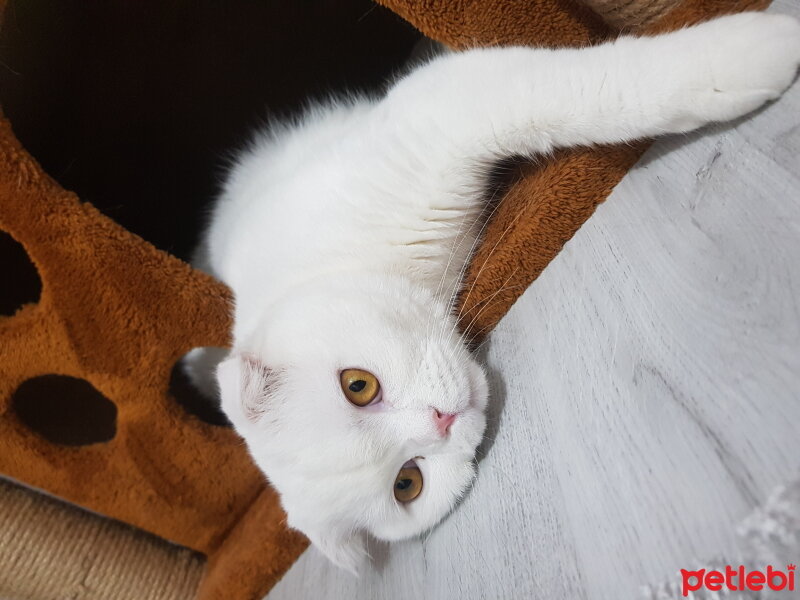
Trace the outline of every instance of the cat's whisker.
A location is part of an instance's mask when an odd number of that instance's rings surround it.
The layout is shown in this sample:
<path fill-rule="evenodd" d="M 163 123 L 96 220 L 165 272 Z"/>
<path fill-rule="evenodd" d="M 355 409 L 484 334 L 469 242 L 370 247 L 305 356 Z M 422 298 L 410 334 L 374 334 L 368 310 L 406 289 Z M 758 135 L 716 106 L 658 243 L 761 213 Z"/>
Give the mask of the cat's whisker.
<path fill-rule="evenodd" d="M 486 331 L 491 328 L 492 324 L 484 326 L 480 331 L 473 333 L 470 330 L 472 323 L 462 332 L 465 343 L 460 346 L 456 356 L 457 359 L 461 359 L 468 354 L 474 356 L 482 346 L 486 343 L 487 339 L 484 339 L 476 348 L 471 348 L 471 342 Z M 491 296 L 486 298 L 477 304 L 476 307 L 483 304 L 485 308 L 491 305 L 493 299 L 502 292 L 526 287 L 526 285 L 514 285 L 510 286 L 504 285 Z M 474 317 L 473 322 L 478 318 L 483 310 L 483 308 Z M 508 277 L 513 277 L 514 273 Z"/>
<path fill-rule="evenodd" d="M 498 192 L 496 188 L 484 203 L 476 219 L 481 222 L 481 226 L 474 238 L 470 249 L 462 263 L 458 275 L 455 279 L 448 301 L 447 306 L 452 307 L 458 294 L 460 293 L 464 275 L 470 263 L 470 259 L 482 237 L 485 230 L 492 217 L 499 208 L 500 202 L 496 200 Z M 446 334 L 447 322 L 441 322 L 438 340 L 443 340 Z M 455 317 L 455 326 L 450 329 L 450 335 L 454 332 L 460 317 L 460 311 L 458 316 Z M 491 212 L 487 215 L 484 214 L 491 208 Z"/>
<path fill-rule="evenodd" d="M 488 336 L 483 337 L 482 341 L 473 349 L 473 353 L 477 354 L 484 346 L 488 341 Z M 483 328 L 479 331 L 473 335 L 477 338 L 483 335 L 483 333 L 489 328 L 488 326 Z"/>
<path fill-rule="evenodd" d="M 491 296 L 489 296 L 481 300 L 474 305 L 471 310 L 475 310 L 479 307 L 483 305 L 484 306 L 488 303 L 490 303 L 497 293 L 499 293 L 510 290 L 515 289 L 524 288 L 528 286 L 524 285 L 512 285 L 510 286 L 504 286 L 499 289 Z"/>
<path fill-rule="evenodd" d="M 463 211 L 463 215 L 457 232 L 456 232 L 446 265 L 442 273 L 442 276 L 434 294 L 434 302 L 429 309 L 428 318 L 426 325 L 426 332 L 429 337 L 431 333 L 430 330 L 433 312 L 436 305 L 441 301 L 444 290 L 444 284 L 454 256 L 457 249 L 460 249 L 462 241 L 467 235 L 461 236 L 463 226 L 467 219 L 468 211 Z"/>
<path fill-rule="evenodd" d="M 463 282 L 463 277 L 470 263 L 470 259 L 474 253 L 475 249 L 480 242 L 487 226 L 500 206 L 500 202 L 497 201 L 498 189 L 494 189 L 490 197 L 485 200 L 475 220 L 481 223 L 481 227 L 475 235 L 469 251 L 462 264 L 450 295 L 448 305 L 452 306 Z M 491 212 L 487 215 L 484 213 L 491 208 Z"/>
<path fill-rule="evenodd" d="M 483 271 L 487 265 L 489 260 L 492 256 L 504 238 L 517 222 L 523 213 L 522 211 L 517 213 L 498 238 L 484 260 L 480 268 L 475 276 L 466 296 L 462 302 L 462 308 L 458 315 L 457 320 L 462 316 L 463 311 L 466 306 L 472 292 Z"/>
<path fill-rule="evenodd" d="M 472 326 L 486 309 L 488 307 L 492 305 L 492 301 L 501 293 L 509 289 L 511 289 L 518 286 L 507 286 L 507 284 L 515 275 L 519 269 L 517 266 L 512 273 L 507 277 L 502 286 L 491 295 L 486 303 L 474 316 L 468 325 L 464 329 L 464 334 L 465 338 L 469 338 L 470 332 Z"/>
<path fill-rule="evenodd" d="M 523 212 L 518 212 L 506 227 L 493 246 L 484 260 L 483 263 L 475 276 L 466 296 L 462 301 L 462 305 L 453 325 L 451 333 L 458 327 L 461 318 L 465 309 L 468 305 L 467 303 L 476 283 L 479 279 L 481 274 L 488 263 L 489 260 L 506 234 L 510 231 L 520 217 Z"/>

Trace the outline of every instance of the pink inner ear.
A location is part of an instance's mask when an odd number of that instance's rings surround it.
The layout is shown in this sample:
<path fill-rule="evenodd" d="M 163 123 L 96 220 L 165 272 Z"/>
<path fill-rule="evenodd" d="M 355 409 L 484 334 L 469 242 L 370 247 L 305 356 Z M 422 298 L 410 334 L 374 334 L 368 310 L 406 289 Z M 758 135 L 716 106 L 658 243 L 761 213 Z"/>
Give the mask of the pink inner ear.
<path fill-rule="evenodd" d="M 240 354 L 233 356 L 220 364 L 217 371 L 218 379 L 223 402 L 223 407 L 234 422 L 238 419 L 230 411 L 240 412 L 249 423 L 256 423 L 263 415 L 267 407 L 268 393 L 267 389 L 272 372 L 256 356 L 245 354 Z"/>
<path fill-rule="evenodd" d="M 255 423 L 262 417 L 267 407 L 269 381 L 272 372 L 257 357 L 247 354 L 242 355 L 243 370 L 242 374 L 243 380 L 241 401 L 244 413 L 248 420 Z"/>
<path fill-rule="evenodd" d="M 240 357 L 245 366 L 252 370 L 257 371 L 262 370 L 268 373 L 270 371 L 257 356 L 253 354 L 247 353 L 241 353 Z"/>

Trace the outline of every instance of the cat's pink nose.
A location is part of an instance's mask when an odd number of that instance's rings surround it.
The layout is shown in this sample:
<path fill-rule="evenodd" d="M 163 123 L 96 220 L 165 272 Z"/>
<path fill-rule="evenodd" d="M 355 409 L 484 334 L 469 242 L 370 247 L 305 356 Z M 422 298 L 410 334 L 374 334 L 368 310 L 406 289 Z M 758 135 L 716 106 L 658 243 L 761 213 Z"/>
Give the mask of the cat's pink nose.
<path fill-rule="evenodd" d="M 433 409 L 434 416 L 434 420 L 437 430 L 442 437 L 446 436 L 450 427 L 455 420 L 457 415 L 453 414 L 442 413 L 436 409 Z"/>

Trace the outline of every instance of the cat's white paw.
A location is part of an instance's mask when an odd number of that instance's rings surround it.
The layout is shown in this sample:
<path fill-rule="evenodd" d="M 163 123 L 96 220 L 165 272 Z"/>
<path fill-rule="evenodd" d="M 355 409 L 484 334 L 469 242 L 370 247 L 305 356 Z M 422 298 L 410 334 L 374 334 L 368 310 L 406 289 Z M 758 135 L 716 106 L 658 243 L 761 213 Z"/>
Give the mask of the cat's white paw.
<path fill-rule="evenodd" d="M 693 41 L 691 50 L 699 54 L 693 58 L 704 63 L 703 83 L 699 81 L 694 100 L 698 103 L 695 108 L 710 120 L 724 120 L 736 118 L 757 108 L 766 102 L 780 96 L 794 80 L 800 65 L 800 21 L 785 15 L 758 13 L 744 13 L 720 18 L 695 28 L 693 33 L 698 35 Z"/>

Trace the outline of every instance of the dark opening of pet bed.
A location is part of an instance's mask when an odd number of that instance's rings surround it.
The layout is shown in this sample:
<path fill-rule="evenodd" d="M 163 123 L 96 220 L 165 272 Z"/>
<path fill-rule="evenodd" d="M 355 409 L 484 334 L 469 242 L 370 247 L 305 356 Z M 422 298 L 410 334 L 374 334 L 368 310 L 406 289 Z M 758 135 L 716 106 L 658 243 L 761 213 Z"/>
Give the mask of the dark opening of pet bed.
<path fill-rule="evenodd" d="M 0 102 L 19 139 L 53 178 L 136 234 L 181 258 L 188 259 L 206 208 L 216 192 L 229 153 L 243 146 L 252 130 L 271 118 L 296 112 L 308 97 L 324 98 L 328 93 L 344 90 L 376 90 L 403 64 L 419 34 L 397 15 L 369 0 L 306 0 L 291 2 L 230 0 L 107 2 L 92 0 L 9 0 L 0 42 Z"/>

